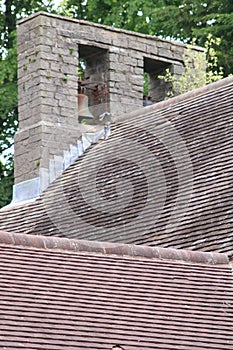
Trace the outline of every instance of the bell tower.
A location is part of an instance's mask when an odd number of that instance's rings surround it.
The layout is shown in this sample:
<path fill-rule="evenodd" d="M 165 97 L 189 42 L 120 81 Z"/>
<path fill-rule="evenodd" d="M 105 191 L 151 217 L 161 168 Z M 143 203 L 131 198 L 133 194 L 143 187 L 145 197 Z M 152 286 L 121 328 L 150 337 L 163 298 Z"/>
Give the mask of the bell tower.
<path fill-rule="evenodd" d="M 150 36 L 46 13 L 40 12 L 22 20 L 18 24 L 18 85 L 19 107 L 19 129 L 15 136 L 15 172 L 14 201 L 28 200 L 40 195 L 57 176 L 76 159 L 94 142 L 105 135 L 104 121 L 98 117 L 105 115 L 119 115 L 143 107 L 143 95 L 144 73 L 150 74 L 150 84 L 153 103 L 164 98 L 164 87 L 158 87 L 155 82 L 161 69 L 170 66 L 175 75 L 179 76 L 184 71 L 183 58 L 187 52 L 186 46 L 182 44 L 165 40 Z M 85 63 L 84 77 L 80 79 L 78 69 L 81 61 Z M 205 57 L 202 49 L 194 47 L 199 53 L 203 52 L 203 61 Z"/>

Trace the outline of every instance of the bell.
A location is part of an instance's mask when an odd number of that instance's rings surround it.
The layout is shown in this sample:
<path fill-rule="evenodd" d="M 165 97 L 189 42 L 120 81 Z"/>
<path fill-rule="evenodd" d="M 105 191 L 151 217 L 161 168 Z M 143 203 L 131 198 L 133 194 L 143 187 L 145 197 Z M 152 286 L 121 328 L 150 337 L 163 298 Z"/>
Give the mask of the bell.
<path fill-rule="evenodd" d="M 94 117 L 90 111 L 88 107 L 88 96 L 84 94 L 80 93 L 78 95 L 78 118 L 80 123 L 84 120 L 88 119 L 90 120 L 94 120 Z"/>

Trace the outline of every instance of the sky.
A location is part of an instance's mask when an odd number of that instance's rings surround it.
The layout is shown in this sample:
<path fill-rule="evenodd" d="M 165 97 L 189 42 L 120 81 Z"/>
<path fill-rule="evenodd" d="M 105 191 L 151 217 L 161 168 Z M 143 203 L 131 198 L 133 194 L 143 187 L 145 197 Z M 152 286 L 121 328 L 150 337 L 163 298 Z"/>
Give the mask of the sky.
<path fill-rule="evenodd" d="M 61 0 L 53 0 L 54 3 L 57 8 L 60 4 Z"/>

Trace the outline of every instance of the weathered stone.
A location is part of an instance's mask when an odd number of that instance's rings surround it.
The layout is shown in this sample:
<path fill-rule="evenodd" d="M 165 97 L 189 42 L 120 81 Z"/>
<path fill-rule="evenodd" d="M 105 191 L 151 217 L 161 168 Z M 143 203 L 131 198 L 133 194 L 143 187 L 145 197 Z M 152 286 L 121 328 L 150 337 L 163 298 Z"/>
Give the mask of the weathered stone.
<path fill-rule="evenodd" d="M 160 70 L 172 63 L 174 72 L 178 77 L 183 70 L 183 55 L 187 53 L 187 49 L 184 45 L 150 36 L 90 23 L 43 13 L 39 13 L 20 21 L 18 28 L 18 79 L 19 101 L 19 131 L 15 137 L 15 179 L 16 183 L 30 179 L 39 175 L 40 171 L 46 174 L 46 185 L 49 180 L 49 164 L 53 164 L 55 178 L 60 173 L 62 161 L 60 157 L 63 151 L 70 152 L 70 144 L 77 145 L 77 141 L 81 134 L 80 130 L 81 126 L 78 122 L 78 100 L 77 96 L 78 80 L 77 70 L 79 59 L 84 60 L 86 65 L 85 72 L 86 83 L 85 92 L 88 96 L 90 109 L 96 118 L 108 107 L 111 112 L 117 114 L 130 111 L 142 106 L 143 84 L 143 74 L 145 70 L 149 75 L 149 93 L 157 101 L 163 99 L 166 87 L 157 77 L 154 73 L 154 65 L 158 64 Z M 146 60 L 151 60 L 158 63 L 145 65 Z M 71 159 L 72 155 L 66 154 L 66 159 Z M 198 54 L 203 51 L 195 47 Z M 191 69 L 194 63 L 190 62 Z"/>

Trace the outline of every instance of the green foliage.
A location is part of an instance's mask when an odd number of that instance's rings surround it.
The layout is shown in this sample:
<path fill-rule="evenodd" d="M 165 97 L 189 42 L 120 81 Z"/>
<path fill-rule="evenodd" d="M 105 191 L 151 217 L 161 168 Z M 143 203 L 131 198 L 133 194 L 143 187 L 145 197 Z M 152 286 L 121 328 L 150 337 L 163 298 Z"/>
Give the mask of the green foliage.
<path fill-rule="evenodd" d="M 233 73 L 233 44 L 232 40 L 233 34 L 233 4 L 232 0 L 207 0 L 203 2 L 196 0 L 189 0 L 185 1 L 169 1 L 169 5 L 165 0 L 163 6 L 156 6 L 152 9 L 150 17 L 151 29 L 156 35 L 160 35 L 164 37 L 169 37 L 190 43 L 194 37 L 197 39 L 197 44 L 203 47 L 210 33 L 215 38 L 220 38 L 221 42 L 216 49 L 216 55 L 218 58 L 218 64 L 223 67 L 224 75 L 226 76 L 231 73 Z"/>
<path fill-rule="evenodd" d="M 85 76 L 86 63 L 84 59 L 80 58 L 79 58 L 78 73 L 77 71 L 78 75 L 78 79 L 81 80 L 79 81 L 84 80 Z"/>
<path fill-rule="evenodd" d="M 4 52 L 2 48 L 7 49 L 13 47 L 13 39 L 10 34 L 15 31 L 16 27 L 17 20 L 18 20 L 31 14 L 40 11 L 46 11 L 53 12 L 53 1 L 49 0 L 43 1 L 45 0 L 5 0 L 0 2 L 0 34 L 1 32 L 0 40 L 0 44 L 2 52 Z"/>
<path fill-rule="evenodd" d="M 12 146 L 14 134 L 17 128 L 17 64 L 17 63 L 15 32 L 11 32 L 13 47 L 8 49 L 0 62 L 0 94 L 1 98 L 0 107 L 0 154 L 8 150 Z M 12 197 L 13 175 L 13 158 L 11 153 L 7 153 L 6 157 L 0 161 L 0 207 L 9 203 Z"/>
<path fill-rule="evenodd" d="M 146 17 L 150 12 L 152 7 L 157 5 L 155 1 L 151 4 L 144 0 L 129 0 L 125 1 L 115 0 L 90 0 L 86 1 L 80 0 L 65 0 L 61 2 L 60 14 L 67 15 L 74 18 L 79 19 L 83 19 L 97 23 L 140 32 L 145 33 L 149 33 L 149 28 Z"/>
<path fill-rule="evenodd" d="M 8 160 L 5 162 L 0 161 L 0 207 L 7 205 L 10 201 L 12 197 L 12 190 L 14 181 L 13 170 L 13 161 L 12 157 L 8 157 Z"/>
<path fill-rule="evenodd" d="M 144 82 L 143 85 L 143 95 L 144 95 L 148 96 L 149 92 L 149 78 L 148 73 L 144 72 L 143 81 Z"/>
<path fill-rule="evenodd" d="M 203 54 L 192 49 L 193 45 L 188 45 L 187 55 L 183 57 L 184 63 L 184 71 L 179 78 L 175 77 L 168 68 L 165 75 L 157 77 L 170 85 L 170 89 L 167 94 L 167 97 L 171 97 L 177 95 L 187 92 L 199 87 L 205 86 L 205 85 L 223 78 L 223 69 L 218 67 L 218 60 L 216 51 L 214 47 L 215 45 L 219 45 L 221 39 L 213 38 L 210 33 L 205 44 L 205 54 L 208 59 L 207 62 L 203 61 Z M 194 40 L 191 44 L 195 44 Z M 206 68 L 206 74 L 204 73 Z"/>
<path fill-rule="evenodd" d="M 217 47 L 221 44 L 221 39 L 219 38 L 215 38 L 210 34 L 208 34 L 207 39 L 204 45 L 207 59 L 206 68 L 206 84 L 208 84 L 212 82 L 217 81 L 223 78 L 224 76 L 223 67 L 219 66 L 218 62 L 218 58 L 216 48 Z"/>
<path fill-rule="evenodd" d="M 15 32 L 11 32 L 11 36 L 14 36 L 13 47 L 8 49 L 4 56 L 0 62 L 0 94 L 1 98 L 0 109 L 0 149 L 1 153 L 12 145 L 12 138 L 16 130 L 17 126 L 17 62 L 16 47 Z"/>

